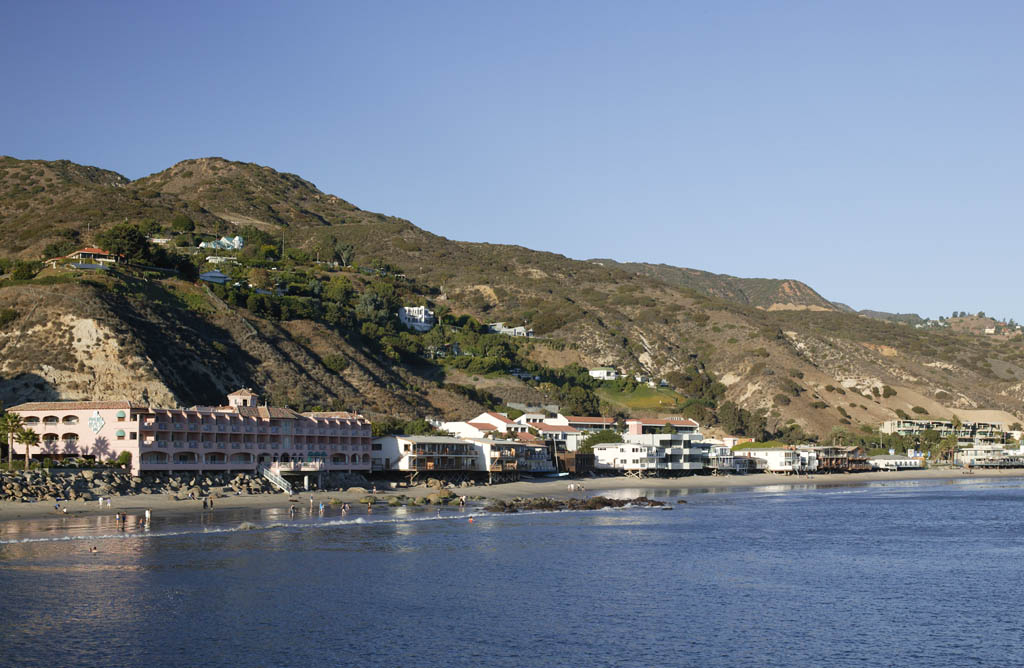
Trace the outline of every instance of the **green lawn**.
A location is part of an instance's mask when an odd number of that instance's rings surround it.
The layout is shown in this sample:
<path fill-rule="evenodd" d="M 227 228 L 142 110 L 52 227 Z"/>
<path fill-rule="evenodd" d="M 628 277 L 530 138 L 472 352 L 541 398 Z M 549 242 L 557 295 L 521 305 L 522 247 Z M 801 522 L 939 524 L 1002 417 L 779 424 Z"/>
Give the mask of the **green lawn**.
<path fill-rule="evenodd" d="M 600 399 L 613 405 L 635 410 L 645 410 L 670 412 L 678 405 L 682 404 L 685 400 L 683 396 L 667 388 L 651 388 L 647 386 L 640 386 L 635 391 L 626 393 L 609 388 L 603 387 L 595 390 Z"/>

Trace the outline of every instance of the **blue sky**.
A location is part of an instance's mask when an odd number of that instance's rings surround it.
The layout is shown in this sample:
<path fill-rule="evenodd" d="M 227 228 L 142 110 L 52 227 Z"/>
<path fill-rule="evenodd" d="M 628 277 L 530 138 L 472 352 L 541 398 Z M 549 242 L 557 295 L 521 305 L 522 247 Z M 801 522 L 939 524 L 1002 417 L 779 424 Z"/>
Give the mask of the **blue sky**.
<path fill-rule="evenodd" d="M 448 238 L 518 244 L 574 257 L 659 262 L 742 276 L 798 278 L 827 297 L 856 307 L 936 315 L 967 309 L 1024 321 L 1017 288 L 1024 149 L 1021 76 L 1024 3 L 882 2 L 257 2 L 116 3 L 96 2 L 3 3 L 0 7 L 0 153 L 22 158 L 69 159 L 139 178 L 187 158 L 216 155 L 293 172 L 366 209 L 397 215 Z"/>

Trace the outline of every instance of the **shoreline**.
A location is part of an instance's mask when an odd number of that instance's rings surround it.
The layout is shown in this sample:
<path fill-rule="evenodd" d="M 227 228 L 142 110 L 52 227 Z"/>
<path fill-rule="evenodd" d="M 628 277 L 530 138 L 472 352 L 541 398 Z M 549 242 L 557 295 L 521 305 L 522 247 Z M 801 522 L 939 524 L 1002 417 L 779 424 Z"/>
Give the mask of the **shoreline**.
<path fill-rule="evenodd" d="M 676 478 L 636 478 L 621 476 L 603 478 L 526 480 L 510 483 L 454 489 L 456 495 L 506 501 L 516 498 L 548 497 L 562 499 L 579 497 L 581 492 L 568 490 L 568 483 L 582 483 L 586 490 L 582 495 L 593 496 L 624 490 L 655 491 L 684 491 L 698 493 L 707 490 L 739 490 L 770 486 L 818 486 L 822 487 L 845 486 L 891 481 L 895 482 L 1024 478 L 1024 469 L 997 469 L 968 476 L 960 469 L 941 468 L 913 471 L 816 474 L 809 477 L 766 473 L 758 474 L 719 476 L 691 476 Z M 190 514 L 201 511 L 201 500 L 177 500 L 166 495 L 137 495 L 112 496 L 111 507 L 101 506 L 95 501 L 64 502 L 68 509 L 67 515 L 57 512 L 50 501 L 27 502 L 0 501 L 0 522 L 63 516 L 80 517 L 110 515 L 118 511 L 141 514 L 148 508 L 160 516 Z M 215 509 L 255 509 L 288 507 L 290 498 L 296 499 L 300 507 L 312 496 L 316 504 L 333 500 L 354 504 L 370 492 L 309 491 L 298 493 L 290 497 L 282 493 L 222 497 L 215 499 Z M 403 495 L 410 498 L 420 499 L 437 490 L 423 486 L 377 491 L 378 503 Z"/>

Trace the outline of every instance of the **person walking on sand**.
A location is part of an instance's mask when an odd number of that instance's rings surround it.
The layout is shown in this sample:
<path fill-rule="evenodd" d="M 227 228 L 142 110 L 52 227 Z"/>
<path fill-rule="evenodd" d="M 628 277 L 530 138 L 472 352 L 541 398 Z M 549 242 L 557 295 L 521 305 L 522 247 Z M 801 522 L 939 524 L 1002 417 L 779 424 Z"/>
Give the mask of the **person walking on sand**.
<path fill-rule="evenodd" d="M 289 514 L 291 518 L 294 518 L 296 513 L 296 507 L 294 503 L 290 505 L 289 510 Z"/>
<path fill-rule="evenodd" d="M 108 509 L 111 508 L 111 504 L 112 498 L 110 497 L 106 497 L 106 506 Z"/>
<path fill-rule="evenodd" d="M 147 508 L 145 512 L 145 526 L 149 526 L 151 522 L 151 509 Z"/>
<path fill-rule="evenodd" d="M 208 506 L 208 504 L 206 498 L 203 498 L 202 501 L 202 506 L 203 510 L 206 510 Z"/>

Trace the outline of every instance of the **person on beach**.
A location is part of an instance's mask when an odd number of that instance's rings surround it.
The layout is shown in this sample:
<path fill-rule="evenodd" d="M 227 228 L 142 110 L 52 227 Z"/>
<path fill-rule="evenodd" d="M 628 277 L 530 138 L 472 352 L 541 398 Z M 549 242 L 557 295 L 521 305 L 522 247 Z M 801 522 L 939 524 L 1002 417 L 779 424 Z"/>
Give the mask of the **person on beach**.
<path fill-rule="evenodd" d="M 441 511 L 439 507 L 436 511 L 436 518 L 441 518 Z"/>
<path fill-rule="evenodd" d="M 98 504 L 100 508 L 102 508 L 104 503 L 104 497 L 100 496 L 98 499 Z"/>
<path fill-rule="evenodd" d="M 208 506 L 207 500 L 208 499 L 204 498 L 202 500 L 202 506 L 203 510 L 206 510 Z"/>
<path fill-rule="evenodd" d="M 111 502 L 112 498 L 110 497 L 106 497 L 106 506 L 108 509 L 111 508 Z"/>
<path fill-rule="evenodd" d="M 148 528 L 151 522 L 151 509 L 147 508 L 145 512 L 145 524 Z"/>
<path fill-rule="evenodd" d="M 64 514 L 67 514 L 67 507 L 66 505 L 61 508 L 61 512 Z"/>
<path fill-rule="evenodd" d="M 213 497 L 210 497 L 209 500 L 209 506 L 210 510 L 212 510 L 214 505 L 214 501 Z"/>
<path fill-rule="evenodd" d="M 289 510 L 289 514 L 291 518 L 294 518 L 296 513 L 296 507 L 294 503 L 290 505 Z"/>
<path fill-rule="evenodd" d="M 459 502 L 460 508 L 465 508 L 466 504 L 466 497 L 464 494 L 462 497 L 461 495 Z"/>

